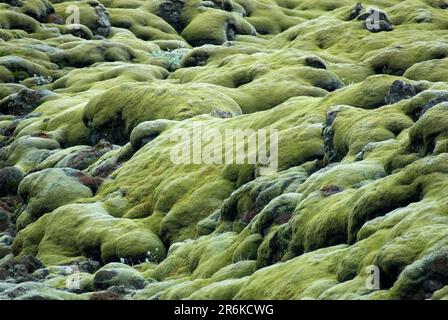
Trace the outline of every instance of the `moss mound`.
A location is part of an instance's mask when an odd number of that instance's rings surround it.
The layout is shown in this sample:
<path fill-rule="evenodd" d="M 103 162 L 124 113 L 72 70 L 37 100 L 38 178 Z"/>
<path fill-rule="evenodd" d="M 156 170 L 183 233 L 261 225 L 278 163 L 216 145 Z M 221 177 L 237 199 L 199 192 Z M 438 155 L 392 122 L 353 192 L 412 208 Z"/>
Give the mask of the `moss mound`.
<path fill-rule="evenodd" d="M 0 299 L 80 299 L 87 300 L 148 299 L 446 299 L 448 295 L 447 247 L 448 203 L 448 42 L 447 1 L 387 0 L 382 1 L 240 0 L 89 0 L 85 1 L 21 0 L 0 2 Z M 268 129 L 278 131 L 278 170 L 269 172 L 260 163 L 224 164 L 222 150 L 212 145 L 229 129 L 239 130 L 230 147 L 249 148 L 255 130 Z M 195 149 L 202 146 L 199 160 L 189 153 L 175 164 L 172 151 Z M 372 288 L 368 284 L 372 270 L 379 271 L 380 287 Z M 202 133 L 189 140 L 179 139 L 179 132 L 192 132 L 199 127 Z"/>

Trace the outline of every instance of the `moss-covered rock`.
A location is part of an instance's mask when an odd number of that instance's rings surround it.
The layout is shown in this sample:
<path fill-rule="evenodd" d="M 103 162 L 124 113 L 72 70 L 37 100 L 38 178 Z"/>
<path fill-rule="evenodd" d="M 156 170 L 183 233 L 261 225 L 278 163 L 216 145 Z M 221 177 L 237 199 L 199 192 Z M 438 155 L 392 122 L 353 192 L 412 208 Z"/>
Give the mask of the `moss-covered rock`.
<path fill-rule="evenodd" d="M 448 53 L 446 1 L 427 1 L 283 0 L 117 0 L 85 1 L 16 0 L 0 2 L 0 280 L 0 299 L 447 299 L 446 246 L 448 172 L 447 86 L 446 68 Z M 190 154 L 173 162 L 173 151 L 201 146 L 208 152 L 214 141 L 210 128 L 224 134 L 228 129 L 241 130 L 231 146 L 248 147 L 250 141 L 242 136 L 260 129 L 278 130 L 278 166 L 270 173 L 259 163 L 225 163 L 217 157 L 210 161 L 200 149 L 200 160 Z M 380 272 L 380 289 L 366 285 L 372 270 Z M 180 139 L 179 133 L 200 128 L 202 133 L 189 140 Z M 66 287 L 77 276 L 80 286 Z M 80 21 L 74 20 L 78 8 Z"/>
<path fill-rule="evenodd" d="M 1 292 L 1 298 L 9 300 L 13 299 L 22 300 L 85 300 L 78 295 L 74 293 L 70 293 L 62 290 L 53 289 L 41 283 L 33 282 L 26 282 L 16 286 L 12 286 L 12 287 Z"/>
<path fill-rule="evenodd" d="M 93 284 L 95 289 L 100 290 L 104 290 L 109 288 L 113 286 L 123 286 L 127 288 L 136 289 L 142 289 L 145 285 L 145 280 L 136 270 L 129 266 L 122 264 L 116 263 L 112 263 L 103 267 L 95 273 L 93 280 Z"/>
<path fill-rule="evenodd" d="M 27 203 L 26 209 L 32 218 L 36 219 L 46 213 L 50 212 L 59 207 L 65 204 L 73 202 L 79 199 L 92 197 L 93 193 L 88 182 L 89 177 L 78 171 L 65 168 L 67 169 L 48 169 L 35 173 L 29 175 L 22 180 L 18 192 Z M 53 190 L 56 186 L 58 190 L 58 198 L 53 197 Z"/>
<path fill-rule="evenodd" d="M 18 188 L 20 183 L 23 178 L 23 173 L 18 169 L 14 167 L 5 167 L 7 168 L 0 169 L 0 195 L 3 196 L 13 195 L 17 194 Z"/>
<path fill-rule="evenodd" d="M 123 258 L 133 262 L 143 262 L 147 259 L 151 261 L 161 261 L 165 255 L 165 249 L 159 238 L 147 228 L 144 220 L 135 220 L 115 218 L 108 213 L 100 203 L 91 204 L 74 204 L 63 206 L 39 219 L 20 232 L 14 242 L 13 249 L 16 254 L 35 253 L 45 264 L 61 264 L 87 258 L 91 258 L 105 262 L 118 261 Z"/>
<path fill-rule="evenodd" d="M 91 142 L 97 142 L 101 139 L 105 139 L 114 143 L 123 144 L 134 128 L 140 123 L 144 121 L 161 119 L 180 120 L 187 119 L 199 114 L 208 114 L 215 110 L 228 112 L 232 115 L 242 114 L 239 106 L 230 98 L 216 90 L 211 85 L 208 90 L 201 85 L 180 86 L 172 84 L 156 85 L 124 85 L 116 87 L 99 96 L 92 99 L 86 107 L 84 113 L 84 121 L 91 130 Z M 127 92 L 127 96 L 123 96 L 123 92 Z"/>

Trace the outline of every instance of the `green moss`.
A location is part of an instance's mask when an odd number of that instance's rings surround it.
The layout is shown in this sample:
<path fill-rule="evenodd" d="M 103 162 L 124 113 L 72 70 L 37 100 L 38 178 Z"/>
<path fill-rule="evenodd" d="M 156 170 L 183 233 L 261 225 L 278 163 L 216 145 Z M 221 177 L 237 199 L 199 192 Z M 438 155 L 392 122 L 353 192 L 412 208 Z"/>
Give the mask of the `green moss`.
<path fill-rule="evenodd" d="M 61 33 L 66 34 L 70 34 L 77 37 L 89 40 L 93 39 L 94 36 L 91 30 L 87 27 L 83 25 L 79 24 L 75 29 L 72 25 L 66 25 Z"/>
<path fill-rule="evenodd" d="M 370 143 L 386 141 L 391 139 L 395 139 L 401 132 L 413 125 L 413 121 L 406 116 L 392 108 L 386 107 L 372 111 L 365 111 L 358 108 L 353 108 L 342 106 L 330 110 L 335 114 L 335 119 L 331 127 L 334 132 L 333 143 L 336 154 L 339 159 L 343 159 L 345 156 L 352 157 L 360 152 Z"/>
<path fill-rule="evenodd" d="M 402 273 L 392 289 L 392 297 L 404 299 L 425 299 L 432 295 L 433 292 L 444 287 L 444 281 L 439 281 L 440 277 L 446 272 L 446 267 L 437 267 L 437 264 L 446 260 L 446 250 L 438 250 L 428 255 L 408 266 Z M 440 296 L 440 291 L 436 297 Z"/>
<path fill-rule="evenodd" d="M 199 280 L 191 281 L 186 280 L 169 288 L 158 296 L 159 299 L 166 300 L 177 300 L 183 297 L 188 297 L 192 295 L 196 292 L 203 287 L 209 283 L 206 280 L 200 279 Z"/>
<path fill-rule="evenodd" d="M 42 66 L 37 63 L 32 62 L 20 57 L 14 56 L 4 56 L 0 58 L 0 66 L 7 69 L 9 72 L 9 74 L 6 74 L 7 80 L 10 75 L 14 77 L 14 81 L 18 82 L 35 75 L 44 76 L 49 76 L 50 72 L 46 68 Z"/>
<path fill-rule="evenodd" d="M 76 285 L 77 286 L 70 290 L 77 294 L 85 292 L 90 292 L 94 290 L 93 283 L 93 275 L 86 273 L 81 272 L 74 275 L 75 274 L 63 275 L 58 276 L 50 273 L 47 277 L 43 283 L 47 286 L 56 289 L 63 290 L 67 290 L 70 284 L 75 278 L 77 282 Z"/>
<path fill-rule="evenodd" d="M 434 300 L 447 300 L 448 294 L 447 289 L 448 291 L 448 289 L 445 285 L 445 287 L 435 292 L 432 298 Z"/>
<path fill-rule="evenodd" d="M 1 207 L 11 211 L 11 220 L 19 230 L 12 247 L 2 245 L 2 267 L 16 255 L 16 261 L 26 255 L 36 256 L 51 268 L 40 285 L 1 285 L 0 299 L 14 293 L 18 299 L 45 298 L 88 299 L 93 291 L 106 289 L 112 285 L 128 286 L 127 299 L 446 299 L 446 259 L 447 165 L 448 135 L 446 128 L 447 79 L 445 69 L 448 52 L 446 10 L 442 1 L 387 1 L 363 3 L 364 8 L 356 10 L 356 1 L 266 0 L 185 1 L 101 0 L 104 7 L 95 1 L 70 1 L 22 0 L 22 6 L 0 5 L 0 100 L 25 89 L 53 91 L 30 115 L 0 115 L 0 168 L 15 166 L 26 176 L 19 190 L 24 199 L 23 207 L 9 204 L 15 197 L 1 199 Z M 175 143 L 170 139 L 177 129 L 191 129 L 194 124 L 220 130 L 273 128 L 279 131 L 279 171 L 264 177 L 259 165 L 209 164 L 175 165 L 170 158 Z M 90 258 L 109 264 L 94 275 L 81 273 L 82 294 L 64 292 L 68 276 L 53 265 L 76 263 Z M 393 32 L 370 32 L 356 16 L 374 5 L 386 13 L 393 26 Z M 68 5 L 78 5 L 81 11 L 80 30 L 67 30 Z M 366 267 L 376 265 L 380 272 L 380 290 L 368 289 Z M 207 144 L 207 135 L 199 140 Z"/>
<path fill-rule="evenodd" d="M 190 295 L 187 299 L 198 300 L 231 300 L 238 292 L 246 281 L 245 277 L 237 279 L 230 279 L 221 281 L 217 281 L 206 286 L 198 290 Z"/>
<path fill-rule="evenodd" d="M 9 69 L 4 66 L 0 66 L 0 81 L 1 83 L 14 82 L 14 78 L 13 74 Z"/>
<path fill-rule="evenodd" d="M 446 112 L 448 105 L 447 103 L 441 103 L 432 108 L 423 115 L 415 124 L 411 129 L 409 133 L 410 143 L 410 147 L 416 150 L 420 153 L 424 155 L 432 153 L 446 153 L 446 145 L 447 133 L 445 125 L 446 121 Z"/>
<path fill-rule="evenodd" d="M 344 254 L 345 250 L 343 246 L 338 247 L 332 247 L 304 255 L 284 263 L 274 265 L 258 271 L 249 278 L 235 297 L 235 299 L 297 299 L 303 291 L 316 281 L 321 281 L 324 279 L 332 279 L 331 270 L 338 260 Z"/>
<path fill-rule="evenodd" d="M 260 235 L 258 234 L 254 234 L 244 239 L 237 247 L 234 252 L 232 260 L 234 262 L 242 261 L 247 260 L 252 260 L 257 258 L 257 252 L 260 245 L 263 239 L 264 238 Z"/>
<path fill-rule="evenodd" d="M 134 8 L 129 8 L 128 4 L 109 9 L 110 15 L 111 15 L 110 20 L 112 26 L 129 30 L 140 39 L 147 41 L 164 40 L 176 40 L 178 41 L 183 40 L 171 26 L 165 21 L 163 19 L 152 13 L 139 3 L 139 10 L 135 10 Z M 145 3 L 147 6 L 152 4 Z"/>
<path fill-rule="evenodd" d="M 291 217 L 295 209 L 297 204 L 301 200 L 301 195 L 296 193 L 286 193 L 274 199 L 267 205 L 263 209 L 256 217 L 254 220 L 251 228 L 253 232 L 256 232 L 263 235 L 268 233 L 270 228 L 277 224 L 281 225 L 282 224 L 287 222 Z"/>
<path fill-rule="evenodd" d="M 234 99 L 240 106 L 244 113 L 249 113 L 268 109 L 278 105 L 293 97 L 300 96 L 308 96 L 319 97 L 323 96 L 329 91 L 337 90 L 343 86 L 342 82 L 335 74 L 330 71 L 309 66 L 306 61 L 310 54 L 306 52 L 292 52 L 288 50 L 276 52 L 260 52 L 256 54 L 252 51 L 260 50 L 249 50 L 241 45 L 227 48 L 202 47 L 191 51 L 183 60 L 183 65 L 190 66 L 200 66 L 200 68 L 194 68 L 180 69 L 170 77 L 178 79 L 182 82 L 203 82 L 221 85 L 228 88 L 224 92 Z M 207 61 L 207 67 L 201 66 Z"/>
<path fill-rule="evenodd" d="M 165 249 L 159 238 L 146 228 L 144 220 L 137 221 L 115 218 L 109 215 L 100 204 L 74 204 L 64 206 L 44 216 L 20 232 L 15 241 L 14 248 L 16 254 L 22 254 L 33 253 L 46 264 L 60 264 L 79 259 L 82 255 L 107 262 L 112 261 L 118 261 L 122 258 L 129 259 L 135 262 L 147 260 L 154 261 L 160 261 L 165 255 Z"/>
<path fill-rule="evenodd" d="M 158 282 L 154 282 L 147 285 L 144 289 L 140 290 L 134 294 L 132 296 L 133 299 L 142 300 L 151 299 L 155 299 L 159 298 L 160 294 L 176 284 L 177 282 L 173 280 L 167 280 L 169 281 Z"/>
<path fill-rule="evenodd" d="M 12 11 L 1 9 L 0 13 L 2 24 L 2 28 L 7 29 L 19 29 L 31 33 L 37 31 L 39 28 L 39 23 L 32 18 L 27 16 L 27 15 Z"/>
<path fill-rule="evenodd" d="M 211 85 L 207 91 L 203 85 L 180 86 L 168 83 L 163 85 L 124 85 L 116 87 L 90 101 L 84 112 L 84 120 L 93 131 L 90 138 L 95 141 L 104 138 L 117 143 L 127 135 L 140 123 L 144 121 L 160 119 L 182 120 L 198 114 L 210 113 L 215 110 L 224 111 L 236 116 L 241 113 L 239 106 L 230 98 L 217 91 Z M 127 92 L 127 96 L 123 96 L 122 92 Z"/>
<path fill-rule="evenodd" d="M 43 22 L 49 14 L 54 12 L 54 9 L 52 3 L 48 0 L 39 0 L 35 1 L 25 0 L 26 1 L 22 1 L 22 3 L 20 7 L 20 11 L 25 14 L 30 16 L 39 21 Z"/>
<path fill-rule="evenodd" d="M 418 79 L 422 79 L 430 81 L 435 82 L 441 81 L 446 82 L 448 81 L 447 75 L 442 71 L 447 68 L 448 59 L 442 59 L 438 60 L 430 60 L 415 64 L 407 70 L 403 76 L 409 79 L 417 80 Z"/>
<path fill-rule="evenodd" d="M 36 219 L 46 213 L 50 212 L 59 207 L 65 204 L 71 203 L 78 199 L 89 198 L 93 196 L 92 190 L 81 182 L 82 176 L 80 172 L 76 170 L 66 169 L 48 169 L 28 175 L 21 182 L 18 192 L 27 203 L 27 210 L 31 218 Z M 53 196 L 53 188 L 58 187 L 58 196 L 55 200 Z"/>
<path fill-rule="evenodd" d="M 26 282 L 3 291 L 0 295 L 3 299 L 31 300 L 86 300 L 77 294 L 51 288 L 41 283 L 31 282 Z"/>
<path fill-rule="evenodd" d="M 253 27 L 237 15 L 232 15 L 223 11 L 216 11 L 206 11 L 194 17 L 194 18 L 187 26 L 182 33 L 183 38 L 189 43 L 194 46 L 199 46 L 205 44 L 223 44 L 224 42 L 233 40 L 236 34 L 254 34 L 255 32 Z M 202 28 L 203 19 L 207 19 L 209 28 L 205 29 Z"/>
<path fill-rule="evenodd" d="M 24 172 L 29 173 L 33 169 L 54 150 L 59 149 L 60 147 L 59 143 L 52 139 L 33 137 L 26 136 L 16 140 L 8 146 L 2 150 L 1 156 L 5 162 L 18 167 Z"/>
<path fill-rule="evenodd" d="M 57 14 L 61 17 L 63 21 L 69 24 L 77 22 L 69 18 L 74 14 L 73 6 L 76 6 L 76 9 L 79 10 L 79 15 L 80 21 L 79 23 L 85 26 L 94 32 L 102 36 L 107 36 L 109 31 L 110 25 L 107 14 L 106 8 L 101 8 L 102 5 L 95 1 L 85 1 L 80 3 L 77 1 L 65 1 L 63 2 L 54 4 L 54 9 Z"/>
<path fill-rule="evenodd" d="M 232 263 L 232 256 L 237 238 L 234 233 L 225 233 L 214 237 L 210 236 L 204 236 L 193 242 L 178 243 L 171 248 L 166 259 L 154 270 L 153 276 L 157 279 L 167 279 L 175 277 L 184 276 L 196 278 L 206 278 L 210 277 L 220 269 Z"/>
<path fill-rule="evenodd" d="M 87 42 L 79 41 L 73 41 L 65 44 L 61 46 L 62 52 L 57 52 L 50 55 L 51 61 L 63 67 L 69 66 L 74 67 L 83 67 L 92 65 L 98 62 L 129 61 L 130 61 L 136 56 L 132 49 L 122 44 L 103 41 L 91 41 Z"/>
<path fill-rule="evenodd" d="M 112 286 L 123 286 L 130 289 L 142 289 L 145 285 L 145 279 L 133 268 L 129 266 L 123 264 L 117 263 L 110 263 L 103 267 L 95 273 L 93 280 L 93 285 L 95 289 L 100 290 L 105 290 Z"/>

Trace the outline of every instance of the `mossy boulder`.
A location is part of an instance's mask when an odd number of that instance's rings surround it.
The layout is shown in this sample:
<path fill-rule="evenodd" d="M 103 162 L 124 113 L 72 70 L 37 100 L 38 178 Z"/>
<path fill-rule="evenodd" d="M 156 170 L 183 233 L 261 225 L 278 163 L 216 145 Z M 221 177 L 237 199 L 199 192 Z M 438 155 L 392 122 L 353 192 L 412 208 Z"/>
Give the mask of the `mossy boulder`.
<path fill-rule="evenodd" d="M 87 184 L 88 177 L 76 170 L 66 168 L 64 169 L 48 169 L 28 175 L 20 184 L 18 192 L 25 200 L 27 204 L 27 211 L 33 219 L 37 219 L 44 214 L 50 212 L 63 205 L 85 198 L 89 198 L 93 196 L 92 189 Z M 57 186 L 58 190 L 58 196 L 56 200 L 53 193 L 53 188 Z"/>
<path fill-rule="evenodd" d="M 0 112 L 4 114 L 17 115 L 25 115 L 30 113 L 36 109 L 40 104 L 44 98 L 54 95 L 50 91 L 46 90 L 40 90 L 34 91 L 26 89 L 22 89 L 22 90 L 5 98 L 0 101 Z"/>
<path fill-rule="evenodd" d="M 6 0 L 0 3 L 0 274 L 0 299 L 86 299 L 97 300 L 154 299 L 444 299 L 448 298 L 446 261 L 448 196 L 447 67 L 448 50 L 446 1 L 388 0 L 362 3 L 352 0 L 209 0 L 107 0 L 95 1 Z M 249 147 L 244 131 L 278 130 L 277 165 L 270 171 L 258 163 L 234 164 L 202 157 L 179 163 L 172 158 L 175 147 L 212 146 L 210 128 L 224 134 L 228 129 L 241 130 L 230 146 Z M 203 134 L 192 141 L 179 141 L 179 133 L 200 128 Z M 380 289 L 367 285 L 373 270 L 380 273 Z M 75 276 L 79 276 L 79 288 L 66 286 Z M 76 9 L 80 9 L 80 22 L 73 20 Z"/>
<path fill-rule="evenodd" d="M 17 193 L 19 185 L 23 178 L 23 173 L 18 169 L 14 167 L 5 167 L 7 168 L 0 169 L 0 196 L 5 196 L 18 194 Z"/>
<path fill-rule="evenodd" d="M 147 259 L 151 261 L 161 261 L 165 256 L 166 250 L 160 239 L 145 226 L 145 221 L 115 218 L 108 213 L 101 204 L 96 203 L 90 204 L 74 204 L 63 206 L 52 212 L 43 216 L 35 222 L 19 232 L 13 245 L 13 249 L 16 254 L 35 253 L 45 264 L 59 264 L 82 260 L 89 258 L 106 262 L 117 261 L 124 258 L 134 262 L 143 262 Z M 60 240 L 63 234 L 63 241 Z"/>
<path fill-rule="evenodd" d="M 104 139 L 121 145 L 127 141 L 132 130 L 143 121 L 162 119 L 179 120 L 190 118 L 199 114 L 209 114 L 215 110 L 226 111 L 233 115 L 241 114 L 240 108 L 232 99 L 216 90 L 211 85 L 209 89 L 192 84 L 186 87 L 173 84 L 155 85 L 141 84 L 143 85 L 124 85 L 116 87 L 90 101 L 84 112 L 84 121 L 91 130 L 91 140 L 95 142 Z M 122 92 L 126 92 L 127 96 L 123 96 Z"/>
<path fill-rule="evenodd" d="M 85 300 L 78 295 L 73 293 L 69 293 L 61 290 L 53 289 L 48 287 L 43 284 L 34 282 L 25 282 L 2 292 L 0 295 L 3 299 L 7 299 L 9 300 L 13 299 L 20 300 Z"/>
<path fill-rule="evenodd" d="M 109 288 L 113 286 L 123 286 L 127 288 L 134 289 L 141 289 L 145 286 L 146 282 L 145 278 L 140 275 L 136 270 L 129 266 L 117 263 L 111 263 L 98 270 L 95 274 L 93 280 L 93 285 L 95 289 L 100 290 L 104 290 Z"/>

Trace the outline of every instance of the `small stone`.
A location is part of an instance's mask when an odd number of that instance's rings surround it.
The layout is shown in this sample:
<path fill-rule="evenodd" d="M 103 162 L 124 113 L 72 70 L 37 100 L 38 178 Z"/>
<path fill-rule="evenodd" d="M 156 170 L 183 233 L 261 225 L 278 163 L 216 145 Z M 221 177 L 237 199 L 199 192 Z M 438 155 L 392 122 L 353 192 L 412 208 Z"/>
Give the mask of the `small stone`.
<path fill-rule="evenodd" d="M 333 124 L 336 118 L 338 111 L 336 110 L 334 111 L 330 111 L 327 115 L 326 121 L 323 128 L 323 133 L 322 131 L 325 153 L 325 159 L 327 163 L 338 162 L 342 160 L 340 156 L 335 149 L 334 144 L 334 136 L 335 132 L 334 131 Z"/>

